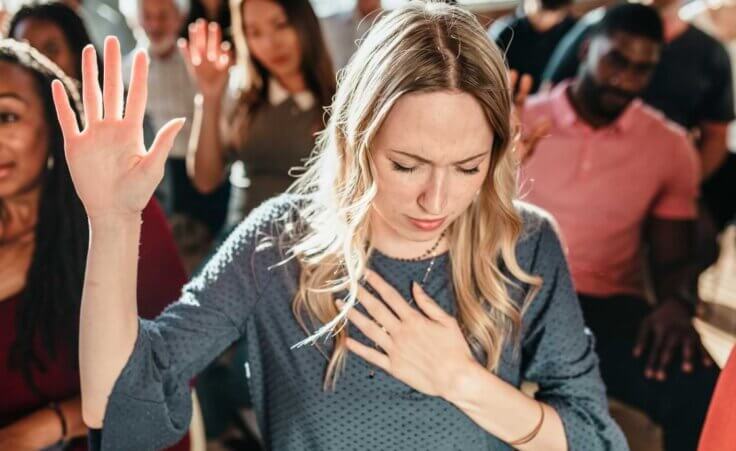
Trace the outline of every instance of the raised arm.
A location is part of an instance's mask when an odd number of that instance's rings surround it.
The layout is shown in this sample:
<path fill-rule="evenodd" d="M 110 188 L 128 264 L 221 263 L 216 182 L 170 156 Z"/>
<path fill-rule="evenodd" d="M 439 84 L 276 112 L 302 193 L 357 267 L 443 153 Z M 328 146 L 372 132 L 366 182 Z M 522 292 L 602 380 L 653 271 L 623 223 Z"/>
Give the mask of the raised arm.
<path fill-rule="evenodd" d="M 215 21 L 208 24 L 202 19 L 189 26 L 189 41 L 180 40 L 179 47 L 191 77 L 196 83 L 199 91 L 195 99 L 195 110 L 187 160 L 187 170 L 195 186 L 200 192 L 207 193 L 214 191 L 222 183 L 225 172 L 225 152 L 220 134 L 220 125 L 222 118 L 222 100 L 228 80 L 228 71 L 230 64 L 229 44 L 221 42 L 221 29 Z"/>
<path fill-rule="evenodd" d="M 184 119 L 173 119 L 159 131 L 149 151 L 143 145 L 143 119 L 146 101 L 148 60 L 144 53 L 138 53 L 133 61 L 130 89 L 124 114 L 120 48 L 116 38 L 107 38 L 104 47 L 105 71 L 102 91 L 99 86 L 95 51 L 91 45 L 84 49 L 82 60 L 83 96 L 85 128 L 80 132 L 66 93 L 60 81 L 54 81 L 52 89 L 58 117 L 64 136 L 66 156 L 75 187 L 89 217 L 90 239 L 81 309 L 79 354 L 82 398 L 82 416 L 89 427 L 101 427 L 108 398 L 115 382 L 133 349 L 138 331 L 136 296 L 137 269 L 141 214 L 162 177 L 164 164 L 175 137 L 184 123 Z"/>

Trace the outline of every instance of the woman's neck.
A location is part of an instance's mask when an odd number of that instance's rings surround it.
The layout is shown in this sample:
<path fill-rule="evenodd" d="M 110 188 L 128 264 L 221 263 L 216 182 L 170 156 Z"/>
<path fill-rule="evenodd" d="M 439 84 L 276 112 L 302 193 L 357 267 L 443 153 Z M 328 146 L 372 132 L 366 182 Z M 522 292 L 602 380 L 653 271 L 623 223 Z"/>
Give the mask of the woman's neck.
<path fill-rule="evenodd" d="M 568 13 L 566 10 L 541 10 L 528 16 L 528 19 L 533 28 L 538 32 L 543 33 L 553 28 L 562 22 L 567 17 Z"/>
<path fill-rule="evenodd" d="M 678 37 L 688 29 L 689 24 L 680 18 L 679 13 L 680 7 L 679 3 L 676 2 L 660 9 L 659 12 L 664 28 L 664 32 L 665 42 L 668 43 L 672 41 Z"/>
<path fill-rule="evenodd" d="M 291 94 L 302 92 L 307 90 L 306 82 L 304 76 L 300 73 L 291 74 L 282 76 L 276 76 L 276 80 Z"/>
<path fill-rule="evenodd" d="M 429 258 L 444 253 L 449 249 L 448 243 L 447 234 L 437 236 L 425 241 L 413 241 L 401 236 L 381 220 L 373 221 L 370 239 L 371 245 L 376 249 L 383 254 L 393 258 L 405 259 Z"/>
<path fill-rule="evenodd" d="M 0 246 L 7 244 L 11 244 L 16 240 L 27 235 L 32 232 L 35 228 L 38 216 L 38 210 L 41 191 L 41 187 L 38 186 L 28 191 L 8 198 L 4 198 L 2 203 L 3 213 L 2 223 L 0 223 Z"/>

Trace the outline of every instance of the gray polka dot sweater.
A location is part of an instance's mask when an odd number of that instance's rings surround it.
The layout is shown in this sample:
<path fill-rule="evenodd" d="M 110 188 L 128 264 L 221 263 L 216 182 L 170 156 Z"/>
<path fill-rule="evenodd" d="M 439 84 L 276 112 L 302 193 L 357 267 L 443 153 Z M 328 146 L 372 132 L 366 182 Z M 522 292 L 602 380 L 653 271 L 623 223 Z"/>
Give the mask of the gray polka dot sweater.
<path fill-rule="evenodd" d="M 260 428 L 268 450 L 507 450 L 512 448 L 484 430 L 446 400 L 422 394 L 379 370 L 369 376 L 374 367 L 352 354 L 334 392 L 321 389 L 327 359 L 316 347 L 291 348 L 306 336 L 290 310 L 297 283 L 298 265 L 294 262 L 276 266 L 284 257 L 277 245 L 262 245 L 260 237 L 276 234 L 280 218 L 296 205 L 294 196 L 282 195 L 257 208 L 233 233 L 202 272 L 184 288 L 181 298 L 153 321 L 140 320 L 138 337 L 133 351 L 108 400 L 103 429 L 90 435 L 93 447 L 105 450 L 154 450 L 176 441 L 188 428 L 191 412 L 188 381 L 238 338 L 245 335 L 250 359 L 242 375 L 247 378 Z M 505 348 L 497 376 L 517 387 L 525 380 L 539 384 L 538 399 L 554 407 L 562 418 L 570 450 L 627 450 L 624 436 L 609 415 L 604 386 L 600 378 L 591 334 L 586 330 L 558 239 L 547 219 L 520 203 L 525 230 L 517 248 L 519 264 L 530 273 L 543 277 L 545 283 L 524 316 L 520 345 Z M 411 281 L 422 281 L 429 261 L 404 262 L 376 253 L 369 264 L 408 299 Z M 426 291 L 448 312 L 455 313 L 448 254 L 439 256 L 425 284 Z M 350 335 L 366 343 L 368 339 L 351 326 Z M 321 347 L 329 355 L 330 341 Z"/>

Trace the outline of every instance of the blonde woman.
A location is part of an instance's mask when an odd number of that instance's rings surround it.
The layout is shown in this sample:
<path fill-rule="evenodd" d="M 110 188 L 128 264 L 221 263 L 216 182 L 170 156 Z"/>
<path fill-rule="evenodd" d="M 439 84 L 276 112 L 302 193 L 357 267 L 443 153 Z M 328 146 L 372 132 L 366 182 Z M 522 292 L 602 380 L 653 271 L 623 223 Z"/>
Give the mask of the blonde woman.
<path fill-rule="evenodd" d="M 590 336 L 586 333 L 558 239 L 546 218 L 515 200 L 515 166 L 512 153 L 511 102 L 502 57 L 471 13 L 441 3 L 412 2 L 379 20 L 345 71 L 318 151 L 291 194 L 280 195 L 256 209 L 232 235 L 202 273 L 186 287 L 181 298 L 154 321 L 138 320 L 135 308 L 135 280 L 140 211 L 160 179 L 167 151 L 182 122 L 175 120 L 164 127 L 149 152 L 143 149 L 139 134 L 145 100 L 146 59 L 136 55 L 125 116 L 121 115 L 117 42 L 106 42 L 106 83 L 102 93 L 94 86 L 94 54 L 87 50 L 84 62 L 88 127 L 80 134 L 58 84 L 54 88 L 73 178 L 90 218 L 91 239 L 82 310 L 80 355 L 84 419 L 96 431 L 91 440 L 101 449 L 150 449 L 164 446 L 186 431 L 191 411 L 187 381 L 239 336 L 246 336 L 250 360 L 244 368 L 266 448 L 279 450 L 410 449 L 626 450 L 625 438 L 609 416 Z M 518 390 L 523 379 L 537 382 L 536 400 Z"/>

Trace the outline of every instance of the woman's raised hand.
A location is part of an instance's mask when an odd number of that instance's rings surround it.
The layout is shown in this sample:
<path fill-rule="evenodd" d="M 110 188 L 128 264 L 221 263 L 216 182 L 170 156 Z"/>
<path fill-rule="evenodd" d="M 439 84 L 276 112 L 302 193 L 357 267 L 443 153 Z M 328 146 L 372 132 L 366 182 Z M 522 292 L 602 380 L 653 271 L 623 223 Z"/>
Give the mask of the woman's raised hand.
<path fill-rule="evenodd" d="M 82 97 L 84 108 L 85 128 L 80 132 L 75 114 L 70 105 L 68 96 L 61 82 L 54 80 L 52 87 L 53 96 L 58 118 L 63 132 L 66 157 L 74 185 L 90 219 L 104 216 L 140 214 L 148 202 L 163 176 L 165 162 L 176 136 L 184 122 L 184 118 L 172 119 L 160 129 L 150 149 L 146 150 L 143 141 L 143 121 L 147 97 L 148 58 L 142 51 L 135 55 L 132 68 L 130 88 L 124 110 L 124 102 L 120 47 L 117 38 L 107 37 L 104 46 L 104 67 L 103 90 L 99 86 L 96 52 L 92 46 L 86 46 L 82 56 Z"/>
<path fill-rule="evenodd" d="M 188 29 L 189 41 L 182 39 L 178 41 L 178 46 L 185 61 L 190 75 L 196 83 L 201 94 L 205 97 L 219 100 L 224 92 L 228 79 L 228 71 L 231 61 L 230 44 L 222 41 L 220 26 L 215 22 L 206 22 L 202 18 L 189 25 Z"/>

